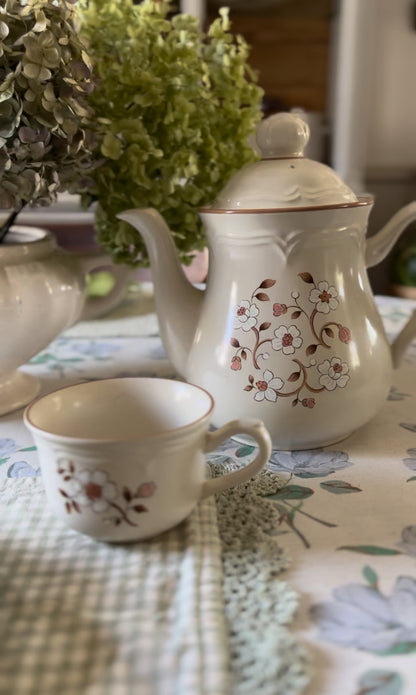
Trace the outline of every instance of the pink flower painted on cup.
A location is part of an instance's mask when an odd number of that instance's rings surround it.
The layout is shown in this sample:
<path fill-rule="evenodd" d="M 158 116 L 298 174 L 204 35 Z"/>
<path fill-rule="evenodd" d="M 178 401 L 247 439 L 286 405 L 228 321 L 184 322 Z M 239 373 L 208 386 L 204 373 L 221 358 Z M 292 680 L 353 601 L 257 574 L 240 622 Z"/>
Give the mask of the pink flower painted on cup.
<path fill-rule="evenodd" d="M 339 357 L 335 357 L 330 360 L 326 360 L 322 363 L 318 365 L 318 370 L 320 374 L 319 383 L 329 391 L 333 391 L 336 387 L 344 388 L 349 380 L 349 369 L 346 363 L 341 361 Z"/>
<path fill-rule="evenodd" d="M 246 332 L 256 326 L 259 312 L 257 305 L 247 300 L 243 300 L 235 308 L 233 329 L 243 328 L 241 329 Z"/>
<path fill-rule="evenodd" d="M 146 498 L 151 497 L 154 495 L 156 488 L 156 484 L 153 482 L 145 482 L 140 485 L 137 490 L 135 494 L 136 497 Z"/>
<path fill-rule="evenodd" d="M 277 317 L 286 314 L 288 309 L 286 304 L 277 303 L 273 303 L 273 315 Z"/>
<path fill-rule="evenodd" d="M 326 281 L 320 281 L 314 289 L 312 289 L 309 295 L 309 300 L 315 305 L 316 311 L 326 314 L 337 308 L 338 304 L 337 298 L 338 294 L 335 288 Z"/>
<path fill-rule="evenodd" d="M 241 358 L 238 356 L 234 356 L 231 360 L 231 369 L 235 371 L 241 370 L 242 366 Z"/>
<path fill-rule="evenodd" d="M 266 370 L 263 374 L 263 379 L 256 382 L 255 384 L 257 391 L 254 397 L 255 401 L 262 401 L 266 399 L 271 402 L 275 402 L 277 399 L 277 395 L 276 391 L 280 390 L 283 387 L 284 383 L 279 377 L 275 377 L 270 370 Z"/>
<path fill-rule="evenodd" d="M 71 496 L 75 497 L 78 504 L 83 507 L 91 507 L 94 512 L 101 513 L 107 510 L 112 502 L 117 498 L 118 492 L 117 485 L 109 479 L 106 472 L 98 469 L 93 471 L 87 470 L 79 471 L 73 479 L 72 482 L 73 487 Z M 78 490 L 75 489 L 78 483 Z"/>
<path fill-rule="evenodd" d="M 340 341 L 346 344 L 350 343 L 351 337 L 351 330 L 344 326 L 339 326 L 339 330 L 338 335 Z"/>
<path fill-rule="evenodd" d="M 303 341 L 300 336 L 300 332 L 295 325 L 288 326 L 290 327 L 281 326 L 274 331 L 275 338 L 271 342 L 272 348 L 277 351 L 281 350 L 285 355 L 292 354 L 302 345 Z"/>
<path fill-rule="evenodd" d="M 87 508 L 99 515 L 103 515 L 104 522 L 119 525 L 124 522 L 132 526 L 138 525 L 133 515 L 148 512 L 148 508 L 137 500 L 151 497 L 155 494 L 157 486 L 154 481 L 146 481 L 142 483 L 135 490 L 127 486 L 120 488 L 116 483 L 109 479 L 108 473 L 104 470 L 98 469 L 91 470 L 87 469 L 77 471 L 73 461 L 64 458 L 57 461 L 58 466 L 57 471 L 61 478 L 63 485 L 59 488 L 59 492 L 65 501 L 65 507 L 68 514 L 74 512 L 81 514 Z"/>

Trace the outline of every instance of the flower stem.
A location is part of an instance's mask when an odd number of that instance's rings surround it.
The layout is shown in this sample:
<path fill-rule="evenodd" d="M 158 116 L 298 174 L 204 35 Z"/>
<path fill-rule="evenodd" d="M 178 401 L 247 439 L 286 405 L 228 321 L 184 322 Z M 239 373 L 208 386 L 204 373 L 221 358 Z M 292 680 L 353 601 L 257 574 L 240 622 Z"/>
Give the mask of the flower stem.
<path fill-rule="evenodd" d="M 14 222 L 17 217 L 22 209 L 24 204 L 22 203 L 18 209 L 13 211 L 9 216 L 4 223 L 0 228 L 0 243 L 2 243 Z"/>
<path fill-rule="evenodd" d="M 298 537 L 301 541 L 305 548 L 309 549 L 311 547 L 309 542 L 302 532 L 296 527 L 290 514 L 284 514 L 280 521 L 284 521 L 287 525 Z"/>
<path fill-rule="evenodd" d="M 258 369 L 260 369 L 260 366 L 258 365 L 257 356 L 257 352 L 260 346 L 267 343 L 271 343 L 271 339 L 270 338 L 261 340 L 260 342 L 259 337 L 259 333 L 258 335 L 257 341 L 253 352 L 253 362 L 254 366 Z"/>
<path fill-rule="evenodd" d="M 323 343 L 315 328 L 314 321 L 316 316 L 318 312 L 317 313 L 316 307 L 312 312 L 311 316 L 310 317 L 310 324 L 313 335 L 320 345 L 325 345 L 325 347 L 330 347 Z"/>
<path fill-rule="evenodd" d="M 330 522 L 325 521 L 301 509 L 300 509 L 298 505 L 296 508 L 292 506 L 288 503 L 286 503 L 289 508 L 296 511 L 298 513 L 302 514 L 307 517 L 329 528 L 336 528 L 337 524 Z"/>
<path fill-rule="evenodd" d="M 117 504 L 115 502 L 111 502 L 107 500 L 109 505 L 116 509 L 120 514 L 126 523 L 127 523 L 132 526 L 137 526 L 137 523 L 132 522 L 128 517 L 124 510 Z"/>

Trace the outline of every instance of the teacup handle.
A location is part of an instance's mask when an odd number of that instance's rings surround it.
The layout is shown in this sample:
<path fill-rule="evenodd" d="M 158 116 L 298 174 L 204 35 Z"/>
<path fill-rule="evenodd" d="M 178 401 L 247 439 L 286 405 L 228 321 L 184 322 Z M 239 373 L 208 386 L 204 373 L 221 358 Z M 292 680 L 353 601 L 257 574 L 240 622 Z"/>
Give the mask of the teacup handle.
<path fill-rule="evenodd" d="M 259 451 L 254 460 L 247 465 L 238 470 L 225 474 L 220 477 L 206 480 L 203 485 L 200 499 L 203 499 L 211 495 L 239 484 L 247 480 L 261 470 L 270 458 L 272 450 L 272 445 L 269 433 L 262 422 L 257 420 L 234 420 L 226 424 L 214 432 L 208 432 L 206 436 L 205 452 L 210 452 L 230 437 L 236 434 L 245 434 L 249 435 L 256 441 L 259 446 Z"/>

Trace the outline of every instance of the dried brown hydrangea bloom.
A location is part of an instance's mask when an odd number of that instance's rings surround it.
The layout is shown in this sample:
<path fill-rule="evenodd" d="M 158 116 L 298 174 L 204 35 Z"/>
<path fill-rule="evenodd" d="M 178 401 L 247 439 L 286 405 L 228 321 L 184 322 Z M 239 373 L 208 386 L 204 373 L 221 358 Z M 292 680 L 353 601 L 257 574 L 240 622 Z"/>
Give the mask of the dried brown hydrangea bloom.
<path fill-rule="evenodd" d="M 91 65 L 77 31 L 75 0 L 5 0 L 0 8 L 0 208 L 9 210 L 13 214 L 0 232 L 0 240 L 19 211 L 26 205 L 47 205 L 54 201 L 58 190 L 78 191 L 88 184 L 87 175 L 90 164 L 88 133 L 83 129 L 91 112 L 86 97 L 93 89 Z"/>

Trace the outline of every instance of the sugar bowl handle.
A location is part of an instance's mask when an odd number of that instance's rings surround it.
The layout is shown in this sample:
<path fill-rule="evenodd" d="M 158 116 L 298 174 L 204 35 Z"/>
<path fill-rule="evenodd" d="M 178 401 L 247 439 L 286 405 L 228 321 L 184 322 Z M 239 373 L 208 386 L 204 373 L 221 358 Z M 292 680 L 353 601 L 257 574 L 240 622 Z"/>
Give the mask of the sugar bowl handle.
<path fill-rule="evenodd" d="M 101 316 L 117 306 L 126 294 L 127 281 L 132 269 L 125 265 L 114 265 L 109 255 L 100 253 L 72 253 L 83 273 L 86 274 L 101 269 L 106 269 L 110 268 L 115 282 L 113 287 L 107 295 L 100 297 L 86 297 L 81 313 L 77 321 L 89 320 Z"/>

